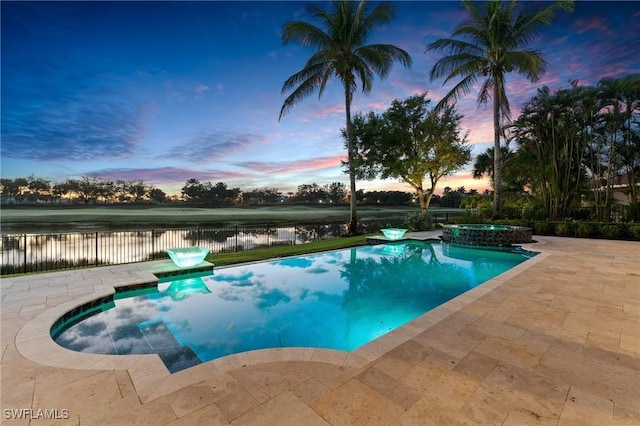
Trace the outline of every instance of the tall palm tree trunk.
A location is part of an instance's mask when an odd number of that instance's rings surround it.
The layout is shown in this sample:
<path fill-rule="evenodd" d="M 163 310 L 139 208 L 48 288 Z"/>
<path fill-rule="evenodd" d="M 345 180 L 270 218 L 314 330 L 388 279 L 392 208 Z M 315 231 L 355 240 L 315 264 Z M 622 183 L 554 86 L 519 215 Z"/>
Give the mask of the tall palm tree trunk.
<path fill-rule="evenodd" d="M 493 110 L 494 132 L 494 173 L 493 177 L 494 183 L 494 196 L 493 215 L 495 219 L 500 214 L 502 199 L 502 173 L 500 135 L 501 131 L 500 118 L 500 106 L 502 101 L 500 97 L 500 93 L 501 81 L 496 77 L 494 83 Z"/>
<path fill-rule="evenodd" d="M 345 103 L 346 125 L 348 160 L 348 165 L 350 184 L 350 212 L 349 235 L 356 235 L 358 231 L 357 222 L 357 210 L 356 187 L 355 159 L 353 135 L 350 107 L 351 105 L 351 93 L 347 83 L 345 81 Z"/>

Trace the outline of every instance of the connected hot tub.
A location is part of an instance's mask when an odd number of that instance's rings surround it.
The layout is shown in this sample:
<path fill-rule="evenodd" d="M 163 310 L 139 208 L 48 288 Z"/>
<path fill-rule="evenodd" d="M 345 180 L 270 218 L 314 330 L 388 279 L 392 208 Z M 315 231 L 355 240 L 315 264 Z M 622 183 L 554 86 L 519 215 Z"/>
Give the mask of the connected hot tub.
<path fill-rule="evenodd" d="M 532 228 L 516 226 L 500 225 L 456 224 L 458 225 L 444 225 L 442 231 L 442 239 L 444 242 L 476 246 L 485 246 L 502 247 L 516 244 L 532 242 Z"/>

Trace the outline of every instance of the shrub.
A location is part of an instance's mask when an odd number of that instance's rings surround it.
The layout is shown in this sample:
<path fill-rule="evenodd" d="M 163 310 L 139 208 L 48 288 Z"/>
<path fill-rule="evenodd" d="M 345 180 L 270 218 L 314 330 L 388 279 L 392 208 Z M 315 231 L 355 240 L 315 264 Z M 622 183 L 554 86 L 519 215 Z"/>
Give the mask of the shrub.
<path fill-rule="evenodd" d="M 482 224 L 490 222 L 482 217 L 481 217 L 477 215 L 470 214 L 466 214 L 464 215 L 451 218 L 450 222 L 457 224 Z"/>
<path fill-rule="evenodd" d="M 555 235 L 556 231 L 556 224 L 552 222 L 542 221 L 544 222 L 534 222 L 533 227 L 533 232 L 534 234 L 543 235 Z"/>
<path fill-rule="evenodd" d="M 629 225 L 628 227 L 628 231 L 629 237 L 633 240 L 640 240 L 640 225 Z"/>
<path fill-rule="evenodd" d="M 599 232 L 598 233 L 599 227 L 595 224 L 586 222 L 582 222 L 578 224 L 576 232 L 576 236 L 581 237 L 594 237 L 598 236 Z"/>
<path fill-rule="evenodd" d="M 483 207 L 478 207 L 477 212 L 477 216 L 481 218 L 487 218 L 487 219 L 491 218 L 493 214 L 493 210 L 492 207 L 488 206 L 481 206 Z"/>
<path fill-rule="evenodd" d="M 625 224 L 619 223 L 611 223 L 607 224 L 601 224 L 601 233 L 604 238 L 613 239 L 617 239 L 626 237 L 627 232 L 627 228 Z"/>
<path fill-rule="evenodd" d="M 409 213 L 406 217 L 406 221 L 405 221 L 407 228 L 411 231 L 427 231 L 433 229 L 431 218 L 429 214 L 415 213 Z"/>
<path fill-rule="evenodd" d="M 517 206 L 510 205 L 506 205 L 501 208 L 500 216 L 506 219 L 512 219 L 521 218 L 522 216 L 522 209 Z"/>
<path fill-rule="evenodd" d="M 545 219 L 546 217 L 546 213 L 545 209 L 537 208 L 526 207 L 522 209 L 522 218 L 526 220 L 532 220 L 541 221 Z"/>
<path fill-rule="evenodd" d="M 626 220 L 636 222 L 640 221 L 640 203 L 631 203 L 628 207 L 627 205 L 626 214 Z"/>
<path fill-rule="evenodd" d="M 576 231 L 577 225 L 575 222 L 570 222 L 566 221 L 568 222 L 564 222 L 558 223 L 556 230 L 558 236 L 566 236 L 573 237 L 576 235 Z"/>

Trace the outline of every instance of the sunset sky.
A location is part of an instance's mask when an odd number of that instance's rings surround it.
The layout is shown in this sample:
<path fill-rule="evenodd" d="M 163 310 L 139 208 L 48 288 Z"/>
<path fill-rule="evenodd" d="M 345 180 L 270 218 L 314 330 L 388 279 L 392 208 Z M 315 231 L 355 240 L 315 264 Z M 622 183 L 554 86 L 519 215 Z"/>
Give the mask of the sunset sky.
<path fill-rule="evenodd" d="M 322 97 L 311 96 L 278 121 L 283 80 L 301 69 L 312 52 L 296 45 L 282 46 L 280 34 L 285 21 L 308 20 L 303 2 L 240 1 L 166 2 L 1 2 L 1 176 L 8 179 L 32 175 L 57 182 L 92 174 L 108 179 L 142 180 L 175 195 L 190 177 L 249 190 L 257 188 L 278 188 L 281 192 L 295 191 L 299 184 L 349 182 L 340 164 L 347 156 L 339 130 L 345 126 L 343 93 L 339 81 L 333 80 Z M 617 77 L 640 71 L 640 2 L 602 2 L 577 2 L 571 15 L 561 11 L 554 22 L 530 47 L 541 50 L 548 63 L 548 70 L 539 83 L 531 84 L 523 78 L 509 78 L 508 91 L 513 116 L 517 118 L 521 105 L 534 95 L 537 87 L 566 88 L 572 79 L 589 86 L 604 77 Z M 369 42 L 393 43 L 411 53 L 414 64 L 408 71 L 397 64 L 386 80 L 376 80 L 371 94 L 356 93 L 352 111 L 384 111 L 392 101 L 425 92 L 436 102 L 449 88 L 440 81 L 429 82 L 429 72 L 439 55 L 425 50 L 426 45 L 449 34 L 466 16 L 460 2 L 396 1 L 396 20 L 374 33 Z M 465 116 L 462 123 L 476 156 L 492 144 L 492 115 L 490 106 L 477 107 L 475 93 L 460 100 L 457 110 Z M 470 179 L 471 162 L 466 170 L 441 182 L 438 193 L 445 187 L 485 190 L 488 181 Z M 409 186 L 392 181 L 358 182 L 358 187 L 370 190 L 397 189 L 411 191 Z"/>

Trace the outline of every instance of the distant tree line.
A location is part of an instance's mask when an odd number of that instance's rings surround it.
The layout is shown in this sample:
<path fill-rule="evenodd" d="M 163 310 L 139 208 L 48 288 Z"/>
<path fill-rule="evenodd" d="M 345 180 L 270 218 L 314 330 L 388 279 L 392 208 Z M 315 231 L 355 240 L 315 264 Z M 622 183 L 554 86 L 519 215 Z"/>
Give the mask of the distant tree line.
<path fill-rule="evenodd" d="M 0 192 L 2 204 L 35 204 L 42 203 L 71 204 L 124 203 L 163 203 L 168 199 L 165 192 L 140 180 L 127 181 L 121 180 L 112 181 L 92 176 L 84 176 L 79 179 L 70 179 L 56 183 L 31 175 L 27 176 L 29 177 L 12 179 L 4 178 L 0 179 Z"/>
<path fill-rule="evenodd" d="M 289 204 L 345 205 L 349 204 L 349 190 L 345 184 L 338 182 L 322 185 L 315 183 L 299 185 L 296 191 L 283 193 L 277 188 L 259 188 L 243 191 L 239 188 L 230 188 L 225 182 L 202 182 L 194 178 L 188 179 L 182 189 L 181 197 L 169 196 L 163 191 L 140 180 L 130 181 L 117 180 L 111 181 L 97 177 L 87 176 L 77 179 L 68 179 L 60 183 L 56 183 L 31 175 L 25 178 L 7 179 L 3 177 L 0 181 L 0 196 L 3 205 L 14 204 L 41 205 L 61 204 L 72 205 L 86 205 L 176 204 L 184 204 L 207 207 L 223 207 L 227 206 Z M 403 191 L 367 191 L 360 189 L 357 193 L 358 204 L 364 205 L 401 206 L 419 205 L 416 194 Z M 467 197 L 480 197 L 476 190 L 466 191 L 463 186 L 455 190 L 445 186 L 443 196 L 433 195 L 433 204 L 437 206 L 459 208 Z"/>

